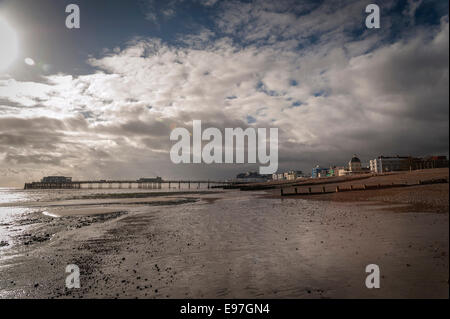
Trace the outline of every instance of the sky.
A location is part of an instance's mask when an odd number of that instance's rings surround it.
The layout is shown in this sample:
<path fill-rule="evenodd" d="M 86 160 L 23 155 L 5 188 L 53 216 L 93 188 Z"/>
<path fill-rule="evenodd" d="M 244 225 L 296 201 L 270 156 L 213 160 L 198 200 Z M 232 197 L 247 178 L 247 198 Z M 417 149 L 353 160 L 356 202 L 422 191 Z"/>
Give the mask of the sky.
<path fill-rule="evenodd" d="M 169 153 L 174 142 L 169 140 L 170 133 L 176 126 L 191 129 L 193 120 L 201 120 L 203 128 L 279 128 L 279 171 L 292 169 L 310 172 L 313 166 L 345 165 L 355 153 L 365 163 L 380 155 L 449 155 L 449 26 L 447 1 L 418 0 L 373 2 L 356 0 L 340 1 L 308 1 L 132 0 L 126 1 L 0 0 L 0 18 L 1 54 L 13 60 L 0 62 L 0 187 L 19 186 L 47 175 L 64 175 L 79 179 L 110 179 L 150 177 L 205 179 L 233 178 L 237 173 L 258 169 L 259 164 L 172 164 Z M 365 7 L 376 2 L 381 10 L 380 29 L 367 29 Z M 76 3 L 80 9 L 80 29 L 66 29 L 66 5 Z M 16 39 L 17 49 L 12 47 L 11 35 Z"/>

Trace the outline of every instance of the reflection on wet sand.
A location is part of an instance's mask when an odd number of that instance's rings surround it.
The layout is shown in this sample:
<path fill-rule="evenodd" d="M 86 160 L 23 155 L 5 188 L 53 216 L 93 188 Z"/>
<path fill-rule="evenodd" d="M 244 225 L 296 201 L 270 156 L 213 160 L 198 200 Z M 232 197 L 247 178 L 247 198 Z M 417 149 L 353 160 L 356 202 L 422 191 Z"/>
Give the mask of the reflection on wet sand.
<path fill-rule="evenodd" d="M 43 201 L 29 201 L 27 211 L 19 218 L 10 218 L 7 226 L 0 226 L 1 232 L 12 234 L 12 229 L 20 229 L 9 239 L 11 246 L 0 248 L 1 264 L 8 267 L 8 272 L 1 269 L 0 292 L 3 297 L 84 298 L 185 298 L 321 298 L 352 297 L 372 298 L 409 297 L 448 297 L 448 214 L 420 213 L 393 213 L 373 205 L 338 203 L 297 199 L 264 198 L 261 193 L 228 191 L 220 193 L 174 194 L 155 197 L 126 198 L 122 195 L 102 195 L 95 199 L 95 194 L 65 194 Z M 382 275 L 382 289 L 370 290 L 365 287 L 365 266 L 372 263 L 379 264 Z M 81 288 L 76 290 L 64 289 L 65 265 L 77 264 L 81 271 Z M 0 209 L 17 209 L 17 206 L 4 207 Z"/>

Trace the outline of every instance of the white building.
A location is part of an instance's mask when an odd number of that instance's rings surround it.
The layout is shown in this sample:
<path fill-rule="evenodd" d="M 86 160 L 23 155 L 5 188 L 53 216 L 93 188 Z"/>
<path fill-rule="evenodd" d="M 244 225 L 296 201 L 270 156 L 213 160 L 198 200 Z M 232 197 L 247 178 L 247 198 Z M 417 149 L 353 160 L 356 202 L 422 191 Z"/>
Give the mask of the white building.
<path fill-rule="evenodd" d="M 386 172 L 397 171 L 408 170 L 409 164 L 408 157 L 404 157 L 398 156 L 394 157 L 390 157 L 378 156 L 380 157 L 370 160 L 370 168 L 371 172 L 380 173 Z"/>
<path fill-rule="evenodd" d="M 272 174 L 272 180 L 284 180 L 285 178 L 284 173 L 276 173 Z"/>
<path fill-rule="evenodd" d="M 276 173 L 272 174 L 272 180 L 295 180 L 298 178 L 302 177 L 303 175 L 302 171 L 299 171 L 292 170 L 282 173 Z"/>
<path fill-rule="evenodd" d="M 297 171 L 291 170 L 292 171 L 285 172 L 284 175 L 285 179 L 288 180 L 295 180 L 300 177 L 303 173 L 301 171 Z"/>
<path fill-rule="evenodd" d="M 340 168 L 339 170 L 338 168 L 337 176 L 342 176 L 351 175 L 352 172 L 344 168 Z"/>

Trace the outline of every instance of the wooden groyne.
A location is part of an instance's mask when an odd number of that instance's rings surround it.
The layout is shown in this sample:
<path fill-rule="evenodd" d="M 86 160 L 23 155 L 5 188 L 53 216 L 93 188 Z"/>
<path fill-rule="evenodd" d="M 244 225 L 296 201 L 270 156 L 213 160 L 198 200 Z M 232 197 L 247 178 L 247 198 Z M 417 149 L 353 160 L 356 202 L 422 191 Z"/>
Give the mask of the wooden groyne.
<path fill-rule="evenodd" d="M 314 186 L 326 184 L 331 184 L 367 179 L 376 176 L 384 176 L 382 175 L 366 174 L 362 176 L 346 177 L 331 177 L 312 179 L 308 178 L 300 180 L 296 180 L 279 182 L 253 183 L 244 183 L 231 185 L 226 188 L 240 189 L 242 191 L 248 191 L 267 190 L 281 188 L 287 188 L 307 186 Z"/>
<path fill-rule="evenodd" d="M 446 178 L 441 178 L 442 179 L 420 180 L 415 183 L 410 183 L 406 182 L 400 183 L 394 183 L 394 182 L 386 184 L 362 184 L 345 186 L 339 185 L 331 187 L 323 186 L 309 187 L 308 187 L 305 192 L 305 188 L 299 189 L 299 187 L 290 187 L 280 188 L 280 195 L 283 196 L 311 195 L 327 194 L 341 192 L 357 191 L 361 191 L 379 189 L 383 189 L 401 187 L 408 187 L 413 186 L 434 184 L 449 183 L 449 180 Z M 294 189 L 290 192 L 286 192 L 286 189 Z"/>

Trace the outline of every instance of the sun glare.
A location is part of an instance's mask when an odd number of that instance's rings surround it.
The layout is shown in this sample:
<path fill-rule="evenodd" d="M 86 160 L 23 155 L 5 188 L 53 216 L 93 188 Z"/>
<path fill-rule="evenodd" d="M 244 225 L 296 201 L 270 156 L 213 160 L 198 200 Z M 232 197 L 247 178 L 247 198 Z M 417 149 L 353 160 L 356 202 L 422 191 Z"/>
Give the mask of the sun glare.
<path fill-rule="evenodd" d="M 16 33 L 5 20 L 0 17 L 0 71 L 3 71 L 7 69 L 15 59 L 17 55 L 18 50 L 18 46 Z"/>

